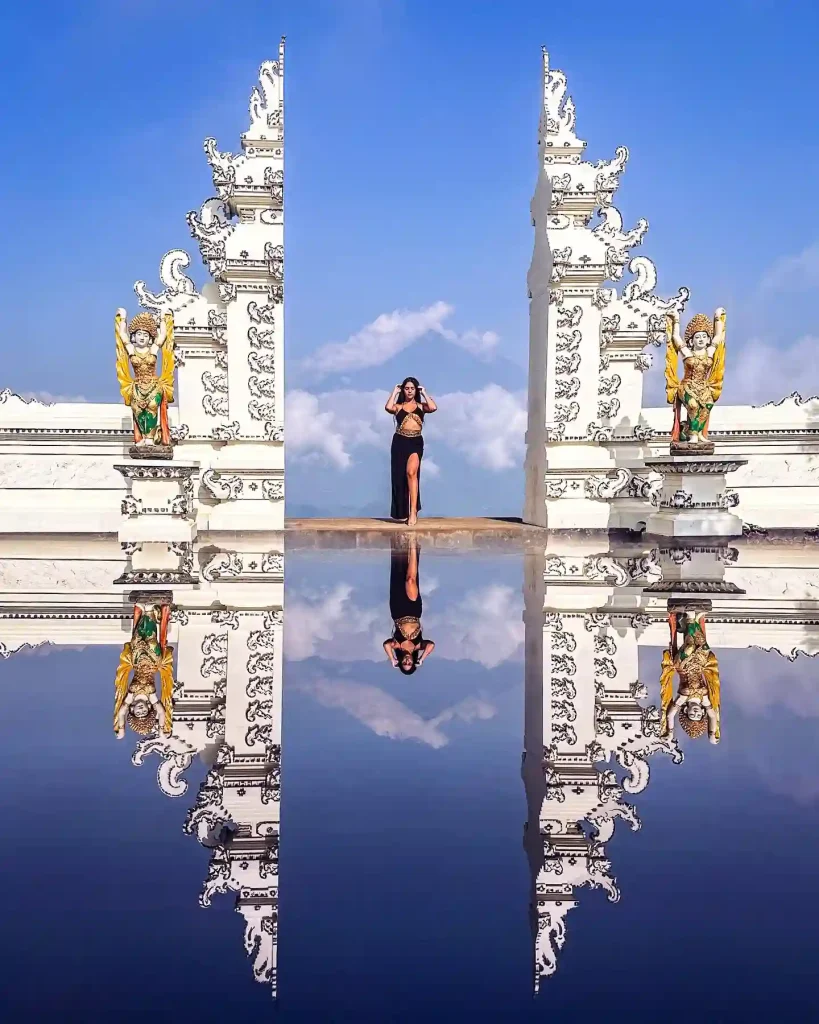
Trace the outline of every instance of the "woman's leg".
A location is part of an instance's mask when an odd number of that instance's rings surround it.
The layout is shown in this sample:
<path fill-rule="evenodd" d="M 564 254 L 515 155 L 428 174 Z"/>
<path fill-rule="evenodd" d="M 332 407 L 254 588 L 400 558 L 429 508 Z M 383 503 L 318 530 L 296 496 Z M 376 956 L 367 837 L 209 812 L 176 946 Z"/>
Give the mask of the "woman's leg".
<path fill-rule="evenodd" d="M 418 454 L 414 452 L 409 456 L 407 463 L 407 478 L 409 494 L 409 512 L 408 525 L 413 525 L 417 522 L 418 500 L 418 477 L 420 462 Z"/>

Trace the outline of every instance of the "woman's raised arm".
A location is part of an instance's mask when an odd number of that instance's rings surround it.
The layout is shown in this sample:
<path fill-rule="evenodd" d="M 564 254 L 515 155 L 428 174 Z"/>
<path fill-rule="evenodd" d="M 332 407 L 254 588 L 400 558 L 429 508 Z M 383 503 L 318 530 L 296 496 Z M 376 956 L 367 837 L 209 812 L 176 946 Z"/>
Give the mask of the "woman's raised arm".
<path fill-rule="evenodd" d="M 393 414 L 397 411 L 398 407 L 397 400 L 399 394 L 401 390 L 401 384 L 396 384 L 393 389 L 387 402 L 385 405 L 385 409 L 388 413 Z"/>
<path fill-rule="evenodd" d="M 437 409 L 437 405 L 434 400 L 428 394 L 422 384 L 419 388 L 419 397 L 421 406 L 425 413 L 434 413 Z"/>

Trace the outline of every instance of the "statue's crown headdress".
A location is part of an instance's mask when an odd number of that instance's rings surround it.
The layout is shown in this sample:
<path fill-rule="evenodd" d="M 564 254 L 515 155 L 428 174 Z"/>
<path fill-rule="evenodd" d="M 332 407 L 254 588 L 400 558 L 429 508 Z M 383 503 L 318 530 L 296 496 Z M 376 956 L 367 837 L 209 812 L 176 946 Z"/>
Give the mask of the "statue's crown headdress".
<path fill-rule="evenodd" d="M 698 738 L 706 733 L 708 725 L 707 719 L 705 716 L 701 719 L 697 720 L 690 719 L 685 712 L 685 706 L 680 711 L 678 718 L 679 723 L 688 736 L 694 739 Z"/>
<path fill-rule="evenodd" d="M 139 330 L 143 330 L 149 333 L 152 339 L 156 338 L 158 331 L 158 327 L 155 319 L 149 312 L 142 312 L 134 316 L 129 325 L 128 330 L 129 335 Z"/>
<path fill-rule="evenodd" d="M 157 713 L 153 707 L 150 711 L 144 718 L 139 718 L 129 712 L 127 716 L 127 722 L 131 729 L 139 735 L 144 736 L 150 735 L 157 730 Z"/>
<path fill-rule="evenodd" d="M 691 320 L 687 326 L 685 332 L 685 340 L 687 344 L 696 333 L 703 331 L 707 333 L 709 338 L 713 339 L 714 333 L 714 326 L 712 321 L 706 314 L 698 313 Z"/>

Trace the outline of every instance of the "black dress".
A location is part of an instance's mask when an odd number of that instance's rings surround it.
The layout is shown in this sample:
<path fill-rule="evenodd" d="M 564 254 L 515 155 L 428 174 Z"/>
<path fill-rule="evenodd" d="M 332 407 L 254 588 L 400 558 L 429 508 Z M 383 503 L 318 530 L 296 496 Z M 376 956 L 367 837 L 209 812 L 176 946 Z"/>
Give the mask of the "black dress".
<path fill-rule="evenodd" d="M 407 520 L 409 516 L 409 488 L 407 478 L 407 465 L 411 454 L 418 454 L 419 461 L 423 458 L 424 440 L 420 433 L 411 436 L 397 432 L 393 436 L 391 448 L 391 518 L 398 520 Z M 425 413 L 419 404 L 413 413 L 407 413 L 402 407 L 396 412 L 395 417 L 398 429 L 408 415 L 416 416 L 422 424 Z M 420 486 L 420 466 L 419 464 L 418 481 L 418 498 L 417 511 L 421 511 Z"/>
<path fill-rule="evenodd" d="M 394 624 L 393 639 L 398 645 L 410 639 L 417 649 L 423 650 L 427 643 L 421 632 L 421 617 L 423 609 L 420 587 L 416 598 L 412 599 L 407 595 L 406 578 L 409 561 L 409 550 L 405 547 L 393 547 L 391 555 L 390 588 L 389 600 L 390 612 Z"/>

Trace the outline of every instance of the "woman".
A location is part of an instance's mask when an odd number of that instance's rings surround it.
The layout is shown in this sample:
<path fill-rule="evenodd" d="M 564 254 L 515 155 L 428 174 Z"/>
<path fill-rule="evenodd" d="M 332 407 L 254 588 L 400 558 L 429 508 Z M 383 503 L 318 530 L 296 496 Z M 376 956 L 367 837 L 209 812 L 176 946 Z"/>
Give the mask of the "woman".
<path fill-rule="evenodd" d="M 412 675 L 436 647 L 433 641 L 423 638 L 420 618 L 422 613 L 422 600 L 419 589 L 418 577 L 419 557 L 416 540 L 412 538 L 408 545 L 404 542 L 393 548 L 391 559 L 390 588 L 390 613 L 394 623 L 393 635 L 384 642 L 383 648 L 393 667 L 397 667 L 405 675 Z"/>
<path fill-rule="evenodd" d="M 391 472 L 392 494 L 391 518 L 414 526 L 417 522 L 417 513 L 421 510 L 420 493 L 420 464 L 424 449 L 422 433 L 424 416 L 437 411 L 437 405 L 414 377 L 407 377 L 402 384 L 395 386 L 384 408 L 395 417 L 396 428 L 391 447 Z"/>

